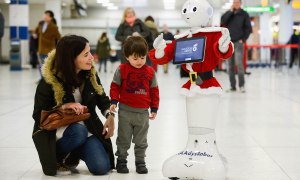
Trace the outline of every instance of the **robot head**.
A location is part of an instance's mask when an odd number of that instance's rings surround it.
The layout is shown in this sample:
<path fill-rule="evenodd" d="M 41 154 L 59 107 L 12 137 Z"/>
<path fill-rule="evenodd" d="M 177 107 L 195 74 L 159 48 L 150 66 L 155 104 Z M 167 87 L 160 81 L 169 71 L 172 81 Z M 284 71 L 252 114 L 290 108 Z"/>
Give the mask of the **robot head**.
<path fill-rule="evenodd" d="M 209 25 L 210 20 L 213 15 L 213 9 L 211 5 L 206 1 L 208 0 L 187 0 L 183 6 L 182 9 L 182 16 L 187 23 L 188 23 L 190 27 L 205 27 Z"/>

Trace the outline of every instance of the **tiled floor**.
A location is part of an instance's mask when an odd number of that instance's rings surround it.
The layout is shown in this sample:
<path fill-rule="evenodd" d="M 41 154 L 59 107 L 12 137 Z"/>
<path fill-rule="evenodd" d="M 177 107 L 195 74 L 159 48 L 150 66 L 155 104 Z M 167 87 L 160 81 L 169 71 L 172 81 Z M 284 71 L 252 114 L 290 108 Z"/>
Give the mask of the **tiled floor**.
<path fill-rule="evenodd" d="M 217 140 L 220 152 L 226 157 L 228 164 L 228 180 L 300 180 L 300 174 L 300 73 L 299 69 L 288 70 L 283 68 L 282 70 L 268 69 L 249 69 L 252 74 L 246 77 L 246 93 L 224 93 L 221 103 L 221 107 L 218 113 L 217 134 Z M 38 74 L 37 70 L 25 70 L 18 72 L 9 72 L 9 66 L 0 66 L 0 176 L 0 180 L 13 179 L 53 179 L 43 175 L 36 151 L 31 138 L 33 123 L 31 116 L 33 108 L 33 100 Z M 83 162 L 79 167 L 80 174 L 69 176 L 57 177 L 61 179 L 87 179 L 110 180 L 160 180 L 167 179 L 162 176 L 161 169 L 163 161 L 171 155 L 180 151 L 185 145 L 187 137 L 185 99 L 179 95 L 178 90 L 184 80 L 181 80 L 177 69 L 172 64 L 169 74 L 163 74 L 160 69 L 158 77 L 161 93 L 161 105 L 157 119 L 150 122 L 149 147 L 147 153 L 147 163 L 150 171 L 148 175 L 139 175 L 135 173 L 133 153 L 131 148 L 129 162 L 130 174 L 122 175 L 113 172 L 106 176 L 98 177 L 90 175 Z M 107 93 L 112 77 L 112 73 L 101 73 L 101 79 Z M 229 87 L 227 75 L 219 71 L 216 75 L 225 89 Z"/>

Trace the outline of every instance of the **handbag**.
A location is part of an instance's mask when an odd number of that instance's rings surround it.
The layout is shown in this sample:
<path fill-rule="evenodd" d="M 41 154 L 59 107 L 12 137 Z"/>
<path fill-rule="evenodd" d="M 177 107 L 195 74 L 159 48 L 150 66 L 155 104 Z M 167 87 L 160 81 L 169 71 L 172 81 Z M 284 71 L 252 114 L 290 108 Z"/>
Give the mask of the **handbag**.
<path fill-rule="evenodd" d="M 64 126 L 81 121 L 84 121 L 90 118 L 91 114 L 89 113 L 87 108 L 85 108 L 83 114 L 81 114 L 77 115 L 76 112 L 72 109 L 66 109 L 59 108 L 52 110 L 48 111 L 44 110 L 41 111 L 40 126 L 41 129 L 48 130 L 54 130 L 60 127 Z"/>

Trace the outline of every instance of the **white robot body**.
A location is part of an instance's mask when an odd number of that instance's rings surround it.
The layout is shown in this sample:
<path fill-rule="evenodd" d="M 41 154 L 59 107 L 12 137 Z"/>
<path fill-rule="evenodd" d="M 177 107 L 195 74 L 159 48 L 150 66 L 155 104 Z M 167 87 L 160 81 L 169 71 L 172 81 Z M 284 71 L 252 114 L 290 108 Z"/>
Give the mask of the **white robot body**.
<path fill-rule="evenodd" d="M 185 149 L 166 160 L 163 165 L 163 176 L 173 179 L 182 178 L 198 179 L 209 180 L 224 180 L 226 177 L 226 172 L 224 164 L 219 154 L 216 144 L 214 129 L 215 123 L 215 111 L 218 106 L 219 102 L 220 96 L 216 94 L 210 95 L 199 95 L 192 97 L 187 97 L 186 100 L 189 133 L 187 145 Z"/>
<path fill-rule="evenodd" d="M 222 180 L 226 179 L 226 172 L 224 164 L 218 152 L 215 137 L 215 133 L 216 115 L 218 111 L 220 96 L 221 87 L 216 87 L 212 86 L 201 89 L 201 94 L 199 85 L 192 84 L 187 94 L 186 101 L 186 105 L 189 137 L 187 145 L 185 149 L 166 160 L 163 165 L 163 175 L 172 179 L 184 178 L 208 180 Z M 184 4 L 181 11 L 183 19 L 185 20 L 191 29 L 188 38 L 192 36 L 193 29 L 204 29 L 210 26 L 210 22 L 213 15 L 213 9 L 208 0 L 187 0 Z M 228 51 L 230 43 L 230 37 L 228 29 L 222 29 L 222 35 L 217 42 L 220 53 L 225 53 Z M 165 56 L 165 51 L 166 43 L 163 39 L 162 34 L 154 41 L 153 45 L 155 49 L 155 58 L 160 59 Z M 186 68 L 190 71 L 190 73 L 194 71 L 192 64 Z M 206 33 L 210 31 L 202 31 Z M 205 59 L 205 61 L 209 61 L 209 59 Z M 191 80 L 191 83 L 196 83 Z M 218 91 L 215 89 L 220 88 Z"/>

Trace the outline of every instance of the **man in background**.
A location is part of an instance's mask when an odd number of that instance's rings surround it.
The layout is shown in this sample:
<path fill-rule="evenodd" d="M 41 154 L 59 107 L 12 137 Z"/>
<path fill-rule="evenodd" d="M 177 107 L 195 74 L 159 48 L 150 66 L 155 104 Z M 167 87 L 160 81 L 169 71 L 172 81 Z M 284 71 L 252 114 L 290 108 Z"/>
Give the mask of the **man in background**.
<path fill-rule="evenodd" d="M 235 92 L 236 90 L 236 82 L 234 65 L 236 64 L 237 66 L 239 84 L 239 88 L 242 93 L 246 92 L 245 91 L 244 67 L 243 59 L 244 49 L 244 44 L 247 40 L 249 36 L 252 32 L 252 29 L 249 14 L 241 8 L 241 0 L 233 0 L 233 3 L 230 10 L 229 10 L 222 15 L 221 20 L 221 26 L 227 27 L 230 33 L 231 39 L 231 40 L 234 44 L 234 53 L 230 60 L 228 62 L 228 71 L 230 82 L 231 88 L 227 91 L 230 92 Z"/>
<path fill-rule="evenodd" d="M 289 68 L 292 68 L 295 60 L 297 56 L 297 59 L 300 59 L 299 57 L 299 53 L 298 52 L 299 48 L 291 48 L 291 54 Z M 299 36 L 300 38 L 299 33 L 298 35 L 295 29 L 294 29 L 293 33 L 290 38 L 288 42 L 288 44 L 294 44 L 299 45 L 300 40 Z M 299 62 L 299 68 L 300 66 L 300 60 Z"/>
<path fill-rule="evenodd" d="M 5 22 L 4 17 L 0 9 L 0 63 L 3 62 L 2 57 L 2 39 L 4 35 L 4 30 Z"/>

